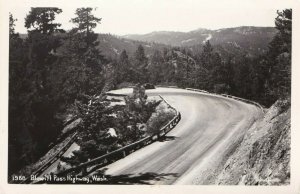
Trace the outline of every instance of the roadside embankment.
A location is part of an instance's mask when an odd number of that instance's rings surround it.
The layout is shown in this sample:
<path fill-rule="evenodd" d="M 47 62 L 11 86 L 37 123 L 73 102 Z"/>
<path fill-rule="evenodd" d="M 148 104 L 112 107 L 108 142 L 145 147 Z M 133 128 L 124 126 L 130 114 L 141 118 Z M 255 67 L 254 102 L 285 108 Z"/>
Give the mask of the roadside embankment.
<path fill-rule="evenodd" d="M 251 128 L 246 133 L 239 147 L 233 153 L 226 162 L 222 171 L 216 179 L 216 184 L 226 184 L 230 185 L 234 184 L 249 185 L 286 185 L 290 183 L 290 156 L 291 128 L 291 115 L 290 100 L 280 100 L 268 109 L 263 118 L 255 122 Z"/>

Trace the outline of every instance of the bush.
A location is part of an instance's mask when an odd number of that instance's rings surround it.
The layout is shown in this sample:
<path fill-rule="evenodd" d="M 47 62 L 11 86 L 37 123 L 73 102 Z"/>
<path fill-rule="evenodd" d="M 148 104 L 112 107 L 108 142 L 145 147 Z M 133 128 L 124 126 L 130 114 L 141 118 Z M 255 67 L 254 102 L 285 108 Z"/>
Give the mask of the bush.
<path fill-rule="evenodd" d="M 165 103 L 161 103 L 157 108 L 156 113 L 152 114 L 152 115 L 148 121 L 147 124 L 147 133 L 149 133 L 151 135 L 159 132 L 160 129 L 174 118 L 176 114 L 176 112 L 172 109 Z"/>

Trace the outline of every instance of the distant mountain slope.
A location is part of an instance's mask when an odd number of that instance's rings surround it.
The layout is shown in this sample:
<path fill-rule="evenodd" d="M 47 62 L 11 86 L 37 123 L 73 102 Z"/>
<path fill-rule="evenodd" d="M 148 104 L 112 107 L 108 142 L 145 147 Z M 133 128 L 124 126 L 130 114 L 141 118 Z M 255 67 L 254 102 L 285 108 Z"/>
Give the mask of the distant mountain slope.
<path fill-rule="evenodd" d="M 99 44 L 97 47 L 102 53 L 104 56 L 114 58 L 118 57 L 120 53 L 125 49 L 127 53 L 130 57 L 134 54 L 137 49 L 140 44 L 144 47 L 146 55 L 152 55 L 155 50 L 161 50 L 164 48 L 168 48 L 172 47 L 170 45 L 166 45 L 159 43 L 152 43 L 128 39 L 119 36 L 108 34 L 98 34 L 98 38 Z M 20 34 L 20 36 L 23 40 L 29 36 L 26 34 Z M 63 48 L 61 48 L 57 50 L 59 51 Z"/>
<path fill-rule="evenodd" d="M 152 55 L 155 49 L 161 50 L 165 47 L 171 47 L 162 44 L 156 43 L 143 42 L 141 41 L 132 40 L 108 34 L 99 34 L 98 39 L 99 43 L 98 47 L 102 52 L 105 56 L 109 56 L 113 58 L 118 56 L 123 50 L 126 50 L 127 54 L 132 56 L 135 52 L 136 51 L 138 46 L 141 45 L 144 47 L 146 55 Z"/>
<path fill-rule="evenodd" d="M 141 35 L 139 34 L 128 35 L 122 36 L 125 38 L 142 41 L 151 42 L 161 43 L 174 46 L 189 46 L 201 43 L 205 40 L 212 31 L 211 30 L 203 29 L 193 31 L 189 32 L 184 32 L 164 31 L 159 31 Z"/>
<path fill-rule="evenodd" d="M 233 47 L 242 49 L 250 53 L 255 54 L 260 53 L 266 50 L 269 42 L 270 42 L 278 30 L 272 27 L 258 27 L 244 26 L 242 27 L 230 28 L 226 28 L 217 30 L 199 29 L 194 31 L 186 32 L 169 32 L 165 31 L 159 32 L 153 32 L 148 34 L 140 35 L 127 35 L 122 37 L 126 38 L 140 41 L 153 42 L 160 43 L 174 46 L 191 47 L 201 44 L 208 40 L 214 45 L 221 45 L 225 47 Z"/>
<path fill-rule="evenodd" d="M 254 55 L 261 54 L 267 50 L 268 44 L 273 38 L 277 31 L 274 27 L 237 27 L 235 28 L 228 28 L 216 30 L 200 29 L 189 32 L 170 32 L 166 31 L 154 32 L 142 35 L 133 35 L 119 36 L 108 34 L 99 34 L 98 39 L 99 43 L 98 47 L 102 52 L 104 56 L 114 58 L 118 56 L 123 50 L 126 50 L 129 56 L 132 56 L 140 43 L 144 48 L 147 55 L 152 55 L 155 50 L 162 50 L 163 48 L 180 47 L 186 48 L 190 50 L 195 54 L 201 52 L 203 44 L 205 41 L 209 40 L 214 47 L 220 54 L 229 53 L 235 56 L 240 56 L 247 54 Z M 20 34 L 21 38 L 26 38 L 28 34 Z"/>

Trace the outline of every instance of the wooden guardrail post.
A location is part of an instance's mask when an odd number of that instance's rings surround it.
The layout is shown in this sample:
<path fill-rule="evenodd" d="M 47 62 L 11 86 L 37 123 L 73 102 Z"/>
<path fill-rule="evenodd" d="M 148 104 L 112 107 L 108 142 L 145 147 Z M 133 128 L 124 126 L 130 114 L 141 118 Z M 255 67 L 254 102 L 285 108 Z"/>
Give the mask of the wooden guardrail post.
<path fill-rule="evenodd" d="M 105 158 L 103 162 L 104 164 L 108 163 L 108 160 Z"/>

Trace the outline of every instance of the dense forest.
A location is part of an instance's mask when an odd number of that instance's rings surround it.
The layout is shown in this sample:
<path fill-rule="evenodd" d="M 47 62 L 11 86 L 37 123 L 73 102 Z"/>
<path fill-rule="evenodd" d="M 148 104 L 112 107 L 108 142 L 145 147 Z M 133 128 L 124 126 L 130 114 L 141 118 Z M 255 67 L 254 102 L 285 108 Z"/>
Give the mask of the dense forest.
<path fill-rule="evenodd" d="M 256 101 L 266 106 L 271 106 L 278 98 L 290 98 L 291 88 L 291 45 L 292 23 L 292 10 L 288 9 L 278 12 L 275 22 L 277 32 L 268 46 L 268 51 L 259 55 L 235 54 L 224 49 L 220 53 L 220 48 L 207 41 L 203 44 L 197 45 L 198 49 L 191 49 L 187 47 L 160 46 L 151 53 L 147 55 L 142 44 L 137 47 L 134 55 L 129 55 L 125 49 L 115 57 L 105 56 L 99 48 L 99 35 L 92 30 L 101 22 L 101 18 L 94 16 L 92 8 L 78 8 L 75 13 L 76 17 L 70 18 L 75 27 L 67 31 L 60 28 L 62 24 L 56 23 L 54 18 L 64 10 L 57 8 L 31 8 L 25 19 L 25 26 L 28 30 L 26 37 L 21 37 L 15 30 L 15 18 L 10 13 L 9 18 L 9 146 L 9 175 L 27 164 L 33 163 L 49 149 L 48 145 L 58 137 L 64 125 L 66 116 L 72 109 L 77 102 L 86 102 L 86 95 L 99 95 L 109 90 L 124 86 L 148 83 L 164 85 L 175 85 L 179 87 L 192 87 L 218 93 L 225 93 Z"/>

